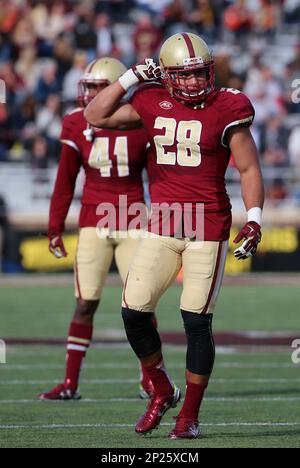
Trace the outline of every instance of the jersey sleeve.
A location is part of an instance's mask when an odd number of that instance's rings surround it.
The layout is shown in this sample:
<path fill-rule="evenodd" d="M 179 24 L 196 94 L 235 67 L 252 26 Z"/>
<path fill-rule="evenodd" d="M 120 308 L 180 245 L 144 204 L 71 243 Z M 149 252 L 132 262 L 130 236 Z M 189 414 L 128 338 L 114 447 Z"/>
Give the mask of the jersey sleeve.
<path fill-rule="evenodd" d="M 252 125 L 255 115 L 255 111 L 248 97 L 244 93 L 233 90 L 225 90 L 224 93 L 226 93 L 226 98 L 223 103 L 226 107 L 225 111 L 221 114 L 225 117 L 223 117 L 222 126 L 222 134 L 221 141 L 223 146 L 228 147 L 227 137 L 229 128 L 240 126 L 247 127 Z"/>
<path fill-rule="evenodd" d="M 81 161 L 80 154 L 73 148 L 68 145 L 63 145 L 57 175 L 55 186 L 51 199 L 48 230 L 49 235 L 60 234 L 64 231 L 66 218 L 73 198 L 76 180 L 81 166 Z"/>
<path fill-rule="evenodd" d="M 63 122 L 60 138 L 61 143 L 65 144 L 71 147 L 78 152 L 80 152 L 79 146 L 78 135 L 78 126 L 73 116 L 72 115 L 68 115 L 64 117 Z"/>

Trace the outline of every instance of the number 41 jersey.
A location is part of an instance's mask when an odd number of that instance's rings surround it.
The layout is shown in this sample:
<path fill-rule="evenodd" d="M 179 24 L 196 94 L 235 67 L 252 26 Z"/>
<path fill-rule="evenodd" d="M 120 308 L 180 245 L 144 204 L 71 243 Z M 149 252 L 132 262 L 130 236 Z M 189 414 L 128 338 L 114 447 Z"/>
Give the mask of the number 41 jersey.
<path fill-rule="evenodd" d="M 236 126 L 250 126 L 254 117 L 254 110 L 248 98 L 241 92 L 231 89 L 217 89 L 211 93 L 202 106 L 194 108 L 183 104 L 170 96 L 167 90 L 160 83 L 140 86 L 132 97 L 130 102 L 140 116 L 148 135 L 151 146 L 148 153 L 148 171 L 150 187 L 151 202 L 156 204 L 169 203 L 190 204 L 194 213 L 197 203 L 204 203 L 204 240 L 221 241 L 229 238 L 231 223 L 231 207 L 225 184 L 225 174 L 231 154 L 227 141 L 227 132 L 229 128 Z"/>
<path fill-rule="evenodd" d="M 146 151 L 148 140 L 144 129 L 127 130 L 99 129 L 91 129 L 84 117 L 82 109 L 78 109 L 64 117 L 62 130 L 60 138 L 61 142 L 75 149 L 86 176 L 82 199 L 82 205 L 97 205 L 101 203 L 110 203 L 115 206 L 119 206 L 119 195 L 127 195 L 129 204 L 137 202 L 143 203 L 144 197 L 143 192 L 142 171 L 146 163 Z"/>

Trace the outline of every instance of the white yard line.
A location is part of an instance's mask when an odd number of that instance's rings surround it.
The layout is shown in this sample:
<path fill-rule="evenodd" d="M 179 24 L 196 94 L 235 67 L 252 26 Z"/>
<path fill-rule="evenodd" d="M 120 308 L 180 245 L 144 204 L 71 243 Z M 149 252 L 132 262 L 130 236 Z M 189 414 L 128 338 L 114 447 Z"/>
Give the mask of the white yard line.
<path fill-rule="evenodd" d="M 234 369 L 286 369 L 295 369 L 295 364 L 289 363 L 276 364 L 268 363 L 251 364 L 235 362 L 230 362 L 226 363 L 216 363 L 215 368 Z M 65 369 L 65 364 L 50 364 L 36 363 L 34 364 L 8 364 L 1 366 L 1 371 L 6 370 L 20 370 L 24 371 L 39 370 L 60 370 Z M 84 369 L 131 369 L 137 369 L 137 363 L 128 364 L 124 363 L 104 363 L 102 364 L 85 364 Z M 185 369 L 185 363 L 180 364 L 167 364 L 168 369 Z"/>
<path fill-rule="evenodd" d="M 300 383 L 300 378 L 260 379 L 212 379 L 210 384 L 277 384 Z M 99 385 L 122 384 L 135 384 L 139 383 L 139 379 L 82 379 L 82 385 Z M 0 382 L 0 386 L 11 385 L 39 385 L 56 384 L 60 382 L 59 380 L 3 380 L 3 378 Z M 182 379 L 178 379 L 178 382 L 186 382 Z"/>
<path fill-rule="evenodd" d="M 96 424 L 56 424 L 34 425 L 29 424 L 17 425 L 0 425 L 0 429 L 7 430 L 27 429 L 31 430 L 35 429 L 39 430 L 46 429 L 54 430 L 52 429 L 70 429 L 93 428 L 98 429 L 117 428 L 132 428 L 135 426 L 131 424 L 121 424 L 113 423 L 109 424 L 101 423 Z M 283 422 L 279 423 L 263 422 L 223 422 L 219 423 L 204 423 L 200 425 L 206 427 L 300 427 L 300 422 Z M 162 423 L 161 426 L 173 426 L 173 423 Z"/>
<path fill-rule="evenodd" d="M 222 397 L 209 397 L 205 398 L 205 402 L 220 402 L 224 403 L 241 402 L 293 402 L 300 401 L 300 397 L 269 397 L 264 397 Z M 114 403 L 118 402 L 123 403 L 138 403 L 136 402 L 144 403 L 141 399 L 137 398 L 114 398 L 92 399 L 86 398 L 79 401 L 72 401 L 68 402 L 62 401 L 53 401 L 49 400 L 45 403 L 54 404 L 76 404 L 74 405 L 85 403 L 83 404 L 98 403 Z M 0 400 L 0 405 L 2 404 L 6 405 L 7 404 L 41 404 L 41 401 L 37 398 L 33 399 L 7 400 Z"/>

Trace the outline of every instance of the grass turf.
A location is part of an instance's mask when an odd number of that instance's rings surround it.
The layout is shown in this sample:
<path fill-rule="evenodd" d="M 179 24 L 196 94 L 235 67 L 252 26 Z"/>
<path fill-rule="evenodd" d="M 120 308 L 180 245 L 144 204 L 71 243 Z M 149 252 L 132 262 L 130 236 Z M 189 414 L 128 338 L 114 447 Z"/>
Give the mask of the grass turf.
<path fill-rule="evenodd" d="M 268 286 L 227 286 L 222 289 L 215 312 L 214 326 L 215 330 L 227 330 L 234 331 L 245 330 L 282 331 L 294 331 L 298 329 L 300 335 L 299 316 L 299 286 L 284 286 L 280 287 Z M 55 287 L 39 286 L 38 288 L 33 285 L 29 287 L 0 287 L 0 302 L 1 306 L 0 325 L 0 337 L 65 337 L 74 307 L 74 295 L 72 287 Z M 121 287 L 105 287 L 99 311 L 96 315 L 95 322 L 96 335 L 104 330 L 117 329 L 124 329 L 120 313 Z M 170 331 L 182 330 L 182 325 L 179 307 L 181 287 L 172 287 L 161 299 L 158 309 L 159 326 L 161 330 Z"/>
<path fill-rule="evenodd" d="M 281 353 L 218 354 L 212 383 L 203 406 L 202 417 L 204 437 L 195 441 L 169 441 L 167 437 L 176 409 L 167 413 L 159 430 L 144 439 L 136 436 L 133 429 L 134 423 L 143 410 L 145 403 L 137 399 L 138 375 L 135 358 L 128 347 L 94 348 L 90 350 L 82 376 L 81 391 L 85 399 L 80 402 L 38 402 L 34 396 L 41 391 L 50 389 L 54 382 L 62 379 L 64 371 L 64 349 L 60 347 L 12 347 L 8 349 L 7 365 L 0 365 L 0 447 L 139 447 L 150 448 L 255 447 L 300 447 L 300 400 L 299 389 L 300 379 L 299 366 L 291 363 L 291 350 Z M 268 331 L 299 330 L 298 309 L 299 295 L 297 287 L 228 286 L 223 289 L 216 313 L 215 328 L 219 330 L 263 330 Z M 0 288 L 1 300 L 0 333 L 1 337 L 51 337 L 64 336 L 70 319 L 74 302 L 71 288 L 33 287 L 23 288 Z M 102 313 L 97 314 L 96 323 L 97 331 L 122 328 L 119 311 L 120 288 L 106 288 L 102 303 Z M 162 300 L 158 312 L 161 330 L 178 330 L 181 326 L 178 310 L 179 288 L 172 288 Z M 184 348 L 165 347 L 166 361 L 173 379 L 184 388 Z"/>

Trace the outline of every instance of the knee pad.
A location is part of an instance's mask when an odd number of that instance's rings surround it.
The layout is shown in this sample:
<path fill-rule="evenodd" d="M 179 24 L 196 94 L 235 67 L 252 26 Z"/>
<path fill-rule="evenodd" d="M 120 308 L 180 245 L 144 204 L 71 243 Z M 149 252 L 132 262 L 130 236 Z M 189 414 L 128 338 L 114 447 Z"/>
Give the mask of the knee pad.
<path fill-rule="evenodd" d="M 127 308 L 122 308 L 122 316 L 124 323 L 126 334 L 129 342 L 137 357 L 141 359 L 149 356 L 155 353 L 161 349 L 161 341 L 154 323 L 154 313 L 140 312 Z"/>
<path fill-rule="evenodd" d="M 215 356 L 215 348 L 212 330 L 212 320 L 213 316 L 212 314 L 202 315 L 181 310 L 187 339 L 187 351 L 186 362 L 187 370 L 195 374 L 202 375 L 210 375 L 213 368 Z"/>

